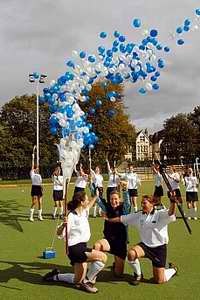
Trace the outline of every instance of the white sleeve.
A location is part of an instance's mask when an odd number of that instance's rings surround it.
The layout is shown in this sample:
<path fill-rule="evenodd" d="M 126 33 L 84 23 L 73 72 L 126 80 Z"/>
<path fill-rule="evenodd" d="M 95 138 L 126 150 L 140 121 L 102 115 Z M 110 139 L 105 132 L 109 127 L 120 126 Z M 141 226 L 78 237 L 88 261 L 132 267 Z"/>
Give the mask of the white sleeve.
<path fill-rule="evenodd" d="M 133 225 L 137 225 L 138 223 L 139 218 L 139 214 L 137 213 L 133 213 L 135 214 L 122 215 L 121 218 L 121 222 L 125 225 L 130 225 L 128 224 Z"/>
<path fill-rule="evenodd" d="M 161 224 L 166 224 L 166 225 L 172 222 L 175 222 L 176 220 L 176 216 L 174 215 L 169 216 L 168 213 L 168 209 L 163 209 L 165 210 L 160 210 L 159 213 L 159 220 L 163 223 Z"/>
<path fill-rule="evenodd" d="M 67 232 L 69 236 L 69 234 L 71 229 L 74 222 L 74 218 L 73 213 L 69 213 L 67 220 Z"/>

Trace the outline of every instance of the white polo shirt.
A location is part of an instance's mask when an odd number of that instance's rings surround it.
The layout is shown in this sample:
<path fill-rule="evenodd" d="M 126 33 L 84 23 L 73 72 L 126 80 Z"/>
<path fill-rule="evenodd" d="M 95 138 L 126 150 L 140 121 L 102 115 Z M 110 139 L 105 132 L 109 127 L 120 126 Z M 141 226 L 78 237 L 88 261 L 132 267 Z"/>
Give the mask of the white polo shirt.
<path fill-rule="evenodd" d="M 162 185 L 162 175 L 160 173 L 156 173 L 155 176 L 155 186 L 158 187 Z"/>
<path fill-rule="evenodd" d="M 166 209 L 162 209 L 164 210 L 154 210 L 153 213 L 147 214 L 145 214 L 141 211 L 132 214 L 126 215 L 122 215 L 121 218 L 122 223 L 126 225 L 134 225 L 138 228 L 140 236 L 142 242 L 149 247 L 153 247 L 152 248 L 160 246 L 168 243 L 169 239 L 168 234 L 168 224 L 175 221 L 176 219 L 175 215 L 169 216 L 168 214 L 168 210 Z"/>
<path fill-rule="evenodd" d="M 54 175 L 52 176 L 53 186 L 53 190 L 58 191 L 62 191 L 63 189 L 63 176 L 59 175 L 59 176 Z"/>
<path fill-rule="evenodd" d="M 179 173 L 176 172 L 172 174 L 168 174 L 167 176 L 170 184 L 172 188 L 172 190 L 180 189 L 179 188 L 180 177 Z"/>
<path fill-rule="evenodd" d="M 40 174 L 34 172 L 34 170 L 31 170 L 30 172 L 30 176 L 32 181 L 32 185 L 41 186 L 42 184 L 42 178 Z"/>
<path fill-rule="evenodd" d="M 198 192 L 198 178 L 197 180 L 196 176 L 188 176 L 184 177 L 184 179 L 186 188 L 186 192 Z"/>
<path fill-rule="evenodd" d="M 130 172 L 126 174 L 125 177 L 128 182 L 128 189 L 137 189 L 138 187 L 139 184 L 140 186 L 141 182 L 139 176 L 138 177 L 137 173 L 133 172 Z"/>
<path fill-rule="evenodd" d="M 97 187 L 103 187 L 103 176 L 100 174 L 93 173 L 92 175 L 93 177 L 93 182 L 96 188 Z"/>
<path fill-rule="evenodd" d="M 120 179 L 118 175 L 116 174 L 111 173 L 113 172 L 109 172 L 108 187 L 117 187 L 120 181 Z"/>
<path fill-rule="evenodd" d="M 77 180 L 76 178 L 75 185 L 76 187 L 85 188 L 87 184 L 88 178 L 88 176 L 82 176 L 78 175 Z"/>
<path fill-rule="evenodd" d="M 82 242 L 86 242 L 85 243 L 89 241 L 91 235 L 90 230 L 89 222 L 88 221 L 89 213 L 89 209 L 84 209 L 81 215 L 79 215 L 75 212 L 70 212 L 68 216 L 67 226 L 68 238 L 68 245 L 71 246 L 75 245 Z"/>

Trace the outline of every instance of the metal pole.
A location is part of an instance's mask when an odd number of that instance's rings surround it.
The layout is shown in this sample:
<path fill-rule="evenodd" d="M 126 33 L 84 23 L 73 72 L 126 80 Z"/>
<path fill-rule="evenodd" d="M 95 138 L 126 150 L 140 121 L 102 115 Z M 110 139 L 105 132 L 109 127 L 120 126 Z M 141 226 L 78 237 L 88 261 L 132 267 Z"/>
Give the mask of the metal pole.
<path fill-rule="evenodd" d="M 36 84 L 36 116 L 37 114 L 36 123 L 36 141 L 37 153 L 36 151 L 37 155 L 37 167 L 39 167 L 39 81 L 37 81 Z"/>

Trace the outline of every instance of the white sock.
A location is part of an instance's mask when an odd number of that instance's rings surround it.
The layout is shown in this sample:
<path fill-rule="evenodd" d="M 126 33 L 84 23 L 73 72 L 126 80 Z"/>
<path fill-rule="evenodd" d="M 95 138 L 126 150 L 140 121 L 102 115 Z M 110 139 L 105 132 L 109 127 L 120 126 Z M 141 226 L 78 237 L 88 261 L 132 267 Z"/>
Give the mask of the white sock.
<path fill-rule="evenodd" d="M 42 209 L 38 210 L 38 216 L 41 217 L 42 217 Z"/>
<path fill-rule="evenodd" d="M 61 206 L 60 209 L 60 215 L 63 215 L 63 206 Z"/>
<path fill-rule="evenodd" d="M 136 273 L 139 277 L 142 273 L 141 272 L 141 269 L 139 259 L 134 259 L 136 260 L 130 261 L 128 259 L 128 262 L 135 274 Z"/>
<path fill-rule="evenodd" d="M 176 272 L 177 271 L 173 268 L 168 268 L 170 269 L 165 269 L 164 273 L 165 271 L 165 277 L 166 281 L 170 281 L 169 280 Z"/>
<path fill-rule="evenodd" d="M 102 210 L 103 209 L 99 208 L 99 216 L 101 216 Z"/>
<path fill-rule="evenodd" d="M 138 210 L 137 206 L 133 207 L 134 212 L 137 212 Z"/>
<path fill-rule="evenodd" d="M 97 205 L 95 203 L 93 213 L 93 217 L 96 217 Z"/>
<path fill-rule="evenodd" d="M 33 218 L 34 212 L 34 208 L 31 208 L 30 211 L 30 218 Z"/>
<path fill-rule="evenodd" d="M 105 264 L 103 262 L 99 261 L 95 261 L 91 263 L 90 268 L 88 271 L 86 276 L 89 281 L 93 281 L 99 272 L 104 268 Z"/>
<path fill-rule="evenodd" d="M 66 273 L 64 274 L 59 274 L 54 276 L 53 278 L 55 281 L 59 281 L 66 282 L 72 284 L 74 283 L 75 274 L 71 273 Z"/>
<path fill-rule="evenodd" d="M 192 215 L 192 208 L 189 208 L 188 211 L 187 217 L 191 217 Z"/>
<path fill-rule="evenodd" d="M 57 211 L 57 207 L 54 207 L 53 215 L 55 218 Z"/>

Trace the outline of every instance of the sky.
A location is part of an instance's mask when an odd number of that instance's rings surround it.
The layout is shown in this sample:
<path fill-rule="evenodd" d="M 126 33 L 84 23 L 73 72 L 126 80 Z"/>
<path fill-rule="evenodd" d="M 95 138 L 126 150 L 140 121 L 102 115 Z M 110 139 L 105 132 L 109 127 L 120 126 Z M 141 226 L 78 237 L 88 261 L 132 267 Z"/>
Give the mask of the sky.
<path fill-rule="evenodd" d="M 28 73 L 37 71 L 48 75 L 47 86 L 51 80 L 56 79 L 67 71 L 65 63 L 72 55 L 72 50 L 82 50 L 95 54 L 97 47 L 103 43 L 98 36 L 103 30 L 109 34 L 105 45 L 111 45 L 113 32 L 117 30 L 126 36 L 130 42 L 139 42 L 143 37 L 142 33 L 145 29 L 158 28 L 160 40 L 171 47 L 171 52 L 164 56 L 167 63 L 160 79 L 160 90 L 155 93 L 150 93 L 144 96 L 138 95 L 138 85 L 126 83 L 124 101 L 131 121 L 135 124 L 137 129 L 148 128 L 150 132 L 162 129 L 164 120 L 178 113 L 185 113 L 190 112 L 200 103 L 200 30 L 191 31 L 184 36 L 185 46 L 177 46 L 171 34 L 186 18 L 195 19 L 194 10 L 200 7 L 200 1 L 186 0 L 125 0 L 121 1 L 111 0 L 55 0 L 0 0 L 0 68 L 1 72 L 0 81 L 0 106 L 17 96 L 35 93 L 35 86 L 28 83 Z M 142 19 L 142 29 L 134 29 L 131 22 L 136 18 Z"/>

